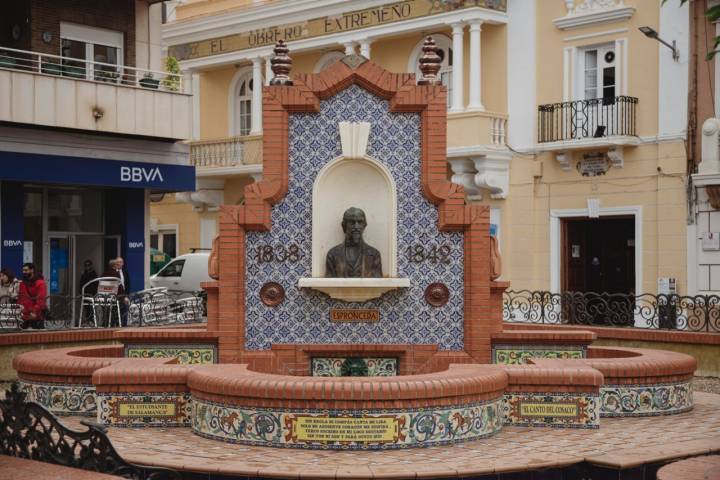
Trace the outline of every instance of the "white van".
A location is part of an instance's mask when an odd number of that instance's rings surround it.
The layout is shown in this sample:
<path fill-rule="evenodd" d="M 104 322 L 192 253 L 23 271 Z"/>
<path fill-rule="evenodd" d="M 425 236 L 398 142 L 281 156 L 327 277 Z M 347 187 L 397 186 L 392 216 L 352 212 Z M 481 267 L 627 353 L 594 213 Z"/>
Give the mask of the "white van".
<path fill-rule="evenodd" d="M 212 281 L 208 274 L 208 263 L 210 252 L 198 252 L 181 255 L 174 259 L 149 279 L 150 286 L 154 288 L 159 287 L 166 287 L 169 291 L 197 292 L 201 290 L 200 282 Z"/>

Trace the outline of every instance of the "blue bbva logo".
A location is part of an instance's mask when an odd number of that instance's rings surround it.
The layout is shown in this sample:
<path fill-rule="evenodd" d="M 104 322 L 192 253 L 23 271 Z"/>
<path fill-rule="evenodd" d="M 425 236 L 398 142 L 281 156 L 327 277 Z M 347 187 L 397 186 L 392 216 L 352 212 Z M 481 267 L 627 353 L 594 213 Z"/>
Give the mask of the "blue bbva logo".
<path fill-rule="evenodd" d="M 144 244 L 143 242 L 139 242 L 131 241 L 132 242 L 128 242 L 128 248 L 132 249 L 139 248 L 144 248 Z"/>
<path fill-rule="evenodd" d="M 159 167 L 150 168 L 138 167 L 128 167 L 124 166 L 120 168 L 120 180 L 123 182 L 132 182 L 134 183 L 147 182 L 159 180 L 160 182 L 164 182 L 161 172 Z"/>

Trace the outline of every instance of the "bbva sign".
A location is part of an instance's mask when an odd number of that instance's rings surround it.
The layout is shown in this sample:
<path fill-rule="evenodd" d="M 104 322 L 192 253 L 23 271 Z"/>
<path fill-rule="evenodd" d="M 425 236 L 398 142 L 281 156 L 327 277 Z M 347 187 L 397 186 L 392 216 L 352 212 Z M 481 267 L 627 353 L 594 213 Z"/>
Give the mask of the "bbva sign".
<path fill-rule="evenodd" d="M 164 182 L 164 180 L 159 167 L 148 168 L 144 167 L 132 167 L 122 166 L 120 169 L 120 180 L 123 182 L 129 182 L 136 183 L 156 181 Z"/>
<path fill-rule="evenodd" d="M 21 240 L 3 240 L 2 245 L 4 247 L 19 247 L 23 246 L 23 241 Z"/>

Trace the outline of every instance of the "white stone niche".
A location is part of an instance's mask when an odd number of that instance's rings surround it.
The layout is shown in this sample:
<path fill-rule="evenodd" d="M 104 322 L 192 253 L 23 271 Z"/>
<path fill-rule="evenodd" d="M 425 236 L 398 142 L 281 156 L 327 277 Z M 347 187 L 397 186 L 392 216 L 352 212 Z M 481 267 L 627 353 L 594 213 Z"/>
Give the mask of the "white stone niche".
<path fill-rule="evenodd" d="M 385 165 L 366 155 L 370 125 L 366 122 L 339 122 L 343 155 L 329 162 L 318 174 L 314 182 L 312 200 L 312 278 L 300 278 L 298 285 L 303 288 L 311 288 L 322 292 L 333 298 L 350 302 L 362 302 L 379 297 L 390 290 L 410 287 L 409 278 L 397 278 L 397 196 L 395 183 L 389 170 Z M 380 251 L 384 278 L 325 278 L 327 252 L 334 246 L 344 242 L 344 235 L 341 224 L 343 214 L 349 207 L 357 207 L 365 212 L 367 224 L 363 237 L 365 242 Z"/>

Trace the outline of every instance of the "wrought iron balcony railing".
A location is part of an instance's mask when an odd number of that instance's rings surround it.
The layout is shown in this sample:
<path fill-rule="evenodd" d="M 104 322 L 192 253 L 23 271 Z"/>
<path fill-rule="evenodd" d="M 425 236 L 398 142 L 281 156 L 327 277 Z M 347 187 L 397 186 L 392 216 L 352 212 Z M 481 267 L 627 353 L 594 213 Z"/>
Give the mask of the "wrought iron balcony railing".
<path fill-rule="evenodd" d="M 119 65 L 29 51 L 0 47 L 0 69 L 8 69 L 22 72 L 43 74 L 110 84 L 174 92 L 183 92 L 183 75 Z"/>
<path fill-rule="evenodd" d="M 510 322 L 545 324 L 559 324 L 677 330 L 720 333 L 720 296 L 711 295 L 682 296 L 674 294 L 642 294 L 638 295 L 585 292 L 572 292 L 554 293 L 547 291 L 505 291 L 503 299 L 503 321 Z"/>
<path fill-rule="evenodd" d="M 618 97 L 601 98 L 540 105 L 538 109 L 538 142 L 542 143 L 614 136 L 636 136 L 636 111 L 638 99 L 630 96 L 616 96 Z"/>

